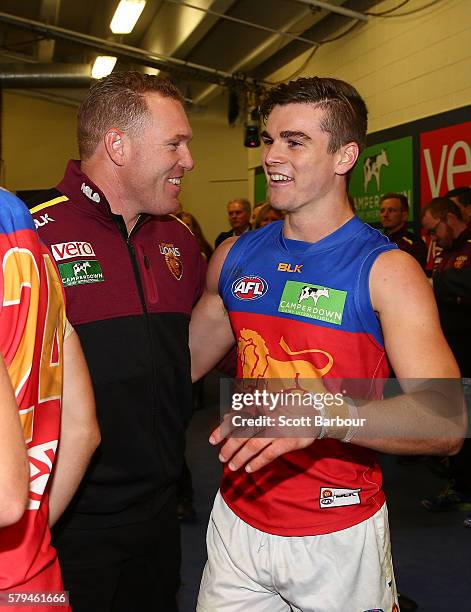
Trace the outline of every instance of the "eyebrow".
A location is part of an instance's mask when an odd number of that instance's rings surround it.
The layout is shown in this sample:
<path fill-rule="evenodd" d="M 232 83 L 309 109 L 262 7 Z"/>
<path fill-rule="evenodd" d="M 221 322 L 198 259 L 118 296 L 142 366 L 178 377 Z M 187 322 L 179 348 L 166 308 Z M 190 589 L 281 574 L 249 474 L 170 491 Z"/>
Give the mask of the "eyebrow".
<path fill-rule="evenodd" d="M 284 139 L 296 138 L 300 138 L 306 140 L 311 140 L 311 138 L 303 132 L 301 131 L 297 131 L 288 130 L 280 132 L 280 137 Z"/>
<path fill-rule="evenodd" d="M 311 140 L 311 138 L 302 131 L 287 130 L 280 132 L 281 139 L 299 138 L 305 140 Z M 261 137 L 273 139 L 272 138 L 269 133 L 265 130 L 261 132 Z"/>
<path fill-rule="evenodd" d="M 188 133 L 184 134 L 176 134 L 171 137 L 167 140 L 167 142 L 171 142 L 175 140 L 181 141 L 180 140 L 186 141 L 184 140 L 189 141 L 192 139 L 193 135 L 194 134 Z"/>

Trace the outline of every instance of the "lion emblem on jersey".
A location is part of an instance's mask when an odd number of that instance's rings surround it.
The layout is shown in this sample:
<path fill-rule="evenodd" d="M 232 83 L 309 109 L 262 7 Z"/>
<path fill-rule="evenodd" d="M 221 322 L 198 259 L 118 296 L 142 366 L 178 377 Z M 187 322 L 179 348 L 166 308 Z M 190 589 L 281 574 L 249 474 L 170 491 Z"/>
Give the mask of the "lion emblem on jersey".
<path fill-rule="evenodd" d="M 280 360 L 273 358 L 263 337 L 254 330 L 242 329 L 238 340 L 238 351 L 242 367 L 242 377 L 249 379 L 262 378 L 292 380 L 294 384 L 300 379 L 310 379 L 323 377 L 330 371 L 333 365 L 333 357 L 327 352 L 320 349 L 308 348 L 298 351 L 292 351 L 282 336 L 279 341 L 279 345 L 287 356 L 286 360 Z M 304 359 L 293 359 L 292 356 L 317 353 L 324 356 L 326 360 L 325 366 L 319 368 L 309 361 Z"/>

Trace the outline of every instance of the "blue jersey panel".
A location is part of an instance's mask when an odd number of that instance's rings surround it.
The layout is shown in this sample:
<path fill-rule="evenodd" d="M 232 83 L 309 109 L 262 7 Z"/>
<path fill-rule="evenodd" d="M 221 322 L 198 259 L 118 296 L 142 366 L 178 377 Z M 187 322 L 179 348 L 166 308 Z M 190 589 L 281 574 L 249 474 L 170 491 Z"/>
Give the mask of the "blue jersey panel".
<path fill-rule="evenodd" d="M 1 188 L 0 189 L 0 233 L 5 233 L 7 234 L 16 231 L 27 229 L 35 230 L 34 222 L 26 206 L 21 200 L 11 193 Z"/>
<path fill-rule="evenodd" d="M 228 311 L 270 315 L 306 322 L 344 332 L 366 333 L 372 336 L 380 346 L 383 342 L 380 325 L 371 305 L 369 289 L 369 276 L 373 263 L 381 252 L 398 248 L 386 236 L 354 217 L 336 231 L 316 243 L 309 243 L 285 239 L 283 235 L 284 222 L 280 221 L 240 236 L 228 254 L 220 276 L 219 290 Z"/>

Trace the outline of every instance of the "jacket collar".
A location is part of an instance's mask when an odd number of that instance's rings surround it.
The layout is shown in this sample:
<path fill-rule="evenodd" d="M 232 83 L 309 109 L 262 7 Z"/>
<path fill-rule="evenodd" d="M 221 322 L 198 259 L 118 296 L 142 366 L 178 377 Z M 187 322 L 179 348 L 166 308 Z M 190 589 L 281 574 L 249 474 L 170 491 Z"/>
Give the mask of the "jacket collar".
<path fill-rule="evenodd" d="M 100 214 L 104 214 L 108 216 L 113 215 L 106 197 L 100 189 L 86 174 L 82 172 L 79 160 L 69 160 L 63 179 L 57 186 L 58 190 L 69 198 L 73 202 L 85 207 L 91 211 L 93 210 Z"/>

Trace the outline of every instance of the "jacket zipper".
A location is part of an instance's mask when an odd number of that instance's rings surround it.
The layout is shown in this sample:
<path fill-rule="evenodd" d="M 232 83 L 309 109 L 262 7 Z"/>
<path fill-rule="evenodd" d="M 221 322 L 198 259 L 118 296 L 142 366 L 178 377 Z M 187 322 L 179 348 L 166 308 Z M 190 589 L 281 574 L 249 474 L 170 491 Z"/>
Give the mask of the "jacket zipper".
<path fill-rule="evenodd" d="M 118 226 L 124 238 L 124 231 L 127 234 L 125 238 L 126 243 L 133 270 L 146 324 L 149 341 L 153 373 L 152 382 L 152 397 L 153 401 L 151 414 L 152 418 L 152 431 L 155 432 L 157 428 L 156 423 L 157 412 L 156 408 L 157 400 L 157 391 L 156 387 L 157 369 L 154 343 L 151 331 L 149 315 L 147 308 L 143 286 L 135 249 L 132 240 L 133 233 L 137 228 L 142 217 L 140 214 L 135 223 L 128 233 L 122 220 L 118 220 Z M 158 449 L 160 456 L 161 454 L 160 447 Z M 157 446 L 159 446 L 156 439 Z"/>

